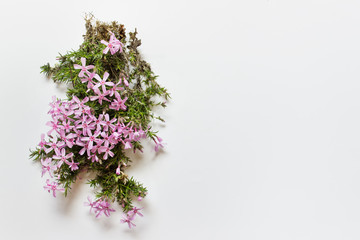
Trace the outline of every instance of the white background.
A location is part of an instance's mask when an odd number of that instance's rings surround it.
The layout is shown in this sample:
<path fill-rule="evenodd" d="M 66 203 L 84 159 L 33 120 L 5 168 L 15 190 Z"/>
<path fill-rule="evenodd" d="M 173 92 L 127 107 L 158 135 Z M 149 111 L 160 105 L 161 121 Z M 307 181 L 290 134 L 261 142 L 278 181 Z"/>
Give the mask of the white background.
<path fill-rule="evenodd" d="M 0 1 L 1 138 L 0 177 L 0 239 L 168 239 L 272 239 L 276 240 L 303 239 L 360 239 L 360 26 L 360 1 L 305 0 L 191 1 L 12 1 Z M 146 60 L 152 64 L 154 72 L 160 76 L 158 81 L 172 93 L 172 101 L 162 115 L 167 121 L 165 125 L 153 123 L 167 144 L 165 153 L 155 155 L 152 144 L 147 144 L 143 159 L 136 159 L 129 173 L 148 186 L 149 196 L 137 206 L 144 206 L 144 218 L 136 220 L 137 228 L 130 230 L 118 221 L 121 216 L 118 212 L 108 219 L 95 219 L 83 205 L 91 191 L 84 182 L 75 186 L 68 198 L 54 198 L 42 188 L 46 178 L 41 178 L 40 167 L 28 159 L 29 148 L 33 148 L 40 140 L 40 134 L 47 131 L 48 103 L 53 95 L 64 97 L 64 88 L 45 79 L 40 73 L 39 67 L 47 62 L 54 63 L 57 55 L 79 47 L 85 30 L 83 17 L 86 12 L 93 12 L 98 19 L 105 21 L 117 20 L 131 30 L 137 27 L 142 43 L 141 50 Z"/>

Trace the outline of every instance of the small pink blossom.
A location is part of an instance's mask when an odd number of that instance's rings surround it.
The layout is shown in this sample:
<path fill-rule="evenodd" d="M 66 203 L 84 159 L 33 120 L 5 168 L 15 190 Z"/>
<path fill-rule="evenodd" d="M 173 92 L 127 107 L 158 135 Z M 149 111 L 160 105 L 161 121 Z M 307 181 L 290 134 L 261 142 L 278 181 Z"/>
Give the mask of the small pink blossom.
<path fill-rule="evenodd" d="M 129 228 L 132 229 L 130 228 L 137 226 L 133 223 L 132 222 L 134 219 L 134 215 L 130 216 L 132 215 L 126 214 L 123 219 L 120 220 L 121 223 L 128 223 Z"/>
<path fill-rule="evenodd" d="M 99 81 L 93 88 L 99 88 L 100 86 L 102 87 L 102 91 L 105 92 L 106 92 L 106 87 L 104 86 L 114 86 L 114 83 L 112 82 L 107 82 L 106 80 L 108 79 L 109 75 L 108 71 L 107 73 L 106 71 L 103 76 L 103 79 L 101 79 L 99 75 L 95 75 L 95 79 Z M 110 95 L 110 92 L 109 93 Z"/>
<path fill-rule="evenodd" d="M 73 153 L 68 153 L 66 156 L 66 150 L 63 148 L 61 151 L 61 153 L 57 148 L 55 151 L 56 155 L 52 157 L 54 158 L 52 159 L 56 159 L 59 160 L 58 165 L 56 166 L 60 167 L 63 163 L 67 161 L 67 159 L 71 158 L 73 157 Z"/>
<path fill-rule="evenodd" d="M 59 189 L 58 184 L 57 182 L 52 182 L 51 184 L 49 179 L 46 180 L 46 185 L 44 187 L 45 190 L 48 190 L 49 194 L 51 190 L 52 192 L 53 190 L 53 196 L 56 197 L 56 191 L 63 192 L 66 190 L 64 188 L 60 188 Z"/>
<path fill-rule="evenodd" d="M 101 153 L 105 153 L 103 157 L 104 160 L 107 160 L 109 154 L 112 157 L 114 157 L 114 153 L 111 151 L 114 147 L 113 145 L 109 146 L 109 144 L 105 144 L 105 146 L 103 146 L 99 147 L 99 152 Z"/>
<path fill-rule="evenodd" d="M 83 78 L 85 73 L 90 74 L 89 69 L 93 69 L 94 67 L 95 66 L 91 65 L 86 66 L 86 59 L 82 57 L 81 60 L 82 66 L 78 65 L 79 64 L 74 64 L 74 68 L 77 69 L 81 69 L 81 70 L 78 76 Z"/>
<path fill-rule="evenodd" d="M 130 215 L 131 215 L 135 216 L 136 214 L 142 217 L 143 217 L 143 214 L 139 211 L 143 209 L 144 208 L 139 208 L 133 207 L 133 209 L 127 213 Z"/>
<path fill-rule="evenodd" d="M 159 151 L 159 147 L 163 148 L 164 146 L 163 140 L 159 137 L 156 137 L 158 141 L 157 141 L 154 139 L 153 139 L 155 143 L 155 151 L 158 152 Z"/>
<path fill-rule="evenodd" d="M 102 104 L 102 100 L 105 100 L 109 102 L 111 101 L 107 98 L 105 96 L 109 95 L 110 91 L 103 91 L 103 93 L 101 93 L 101 92 L 98 88 L 94 88 L 94 92 L 98 95 L 94 96 L 91 96 L 90 99 L 92 101 L 94 101 L 98 99 L 98 100 L 101 106 Z"/>
<path fill-rule="evenodd" d="M 99 141 L 99 139 L 97 138 L 100 134 L 100 131 L 95 131 L 93 135 L 89 129 L 88 132 L 88 137 L 85 137 L 81 138 L 81 142 L 82 141 L 88 142 L 88 148 L 90 151 L 93 147 L 93 144 Z"/>
<path fill-rule="evenodd" d="M 70 162 L 66 160 L 65 161 L 66 164 L 70 166 L 68 167 L 72 170 L 70 171 L 74 171 L 80 168 L 78 167 L 79 163 L 75 163 L 73 159 L 72 160 L 71 162 Z"/>
<path fill-rule="evenodd" d="M 47 143 L 45 140 L 45 134 L 41 134 L 41 140 L 39 144 L 37 145 L 40 146 L 40 149 L 45 150 L 46 150 L 45 146 Z"/>
<path fill-rule="evenodd" d="M 88 92 L 91 88 L 92 90 L 94 86 L 94 82 L 93 79 L 97 74 L 94 72 L 90 73 L 87 73 L 87 76 L 83 76 L 85 77 L 81 79 L 82 84 L 83 83 L 84 83 L 88 82 L 87 83 Z"/>
<path fill-rule="evenodd" d="M 96 208 L 97 202 L 96 201 L 92 201 L 90 197 L 90 196 L 87 197 L 88 201 L 89 202 L 85 202 L 84 205 L 86 206 L 90 206 L 90 214 L 93 208 L 94 210 Z"/>
<path fill-rule="evenodd" d="M 104 54 L 107 54 L 109 50 L 112 55 L 116 53 L 118 50 L 121 54 L 122 50 L 122 48 L 123 44 L 115 37 L 114 33 L 110 32 L 111 34 L 109 42 L 102 40 L 101 41 L 102 44 L 106 45 L 106 47 L 103 51 Z"/>
<path fill-rule="evenodd" d="M 47 154 L 51 152 L 53 150 L 55 151 L 61 149 L 65 146 L 65 143 L 62 141 L 60 141 L 58 142 L 56 134 L 53 138 L 52 136 L 51 142 L 50 140 L 47 144 L 48 147 L 49 145 L 49 148 L 45 149 L 45 151 Z"/>
<path fill-rule="evenodd" d="M 115 92 L 115 98 L 109 107 L 111 109 L 115 109 L 113 110 L 119 111 L 120 109 L 125 111 L 127 108 L 125 104 L 126 100 L 127 102 L 127 97 L 126 97 L 123 99 L 121 99 L 120 94 L 117 92 Z"/>
<path fill-rule="evenodd" d="M 57 167 L 52 165 L 51 158 L 47 158 L 44 160 L 45 159 L 41 159 L 42 169 L 42 178 L 46 172 L 48 172 L 50 176 L 50 177 L 54 177 L 52 176 L 53 172 L 54 171 L 58 168 Z"/>

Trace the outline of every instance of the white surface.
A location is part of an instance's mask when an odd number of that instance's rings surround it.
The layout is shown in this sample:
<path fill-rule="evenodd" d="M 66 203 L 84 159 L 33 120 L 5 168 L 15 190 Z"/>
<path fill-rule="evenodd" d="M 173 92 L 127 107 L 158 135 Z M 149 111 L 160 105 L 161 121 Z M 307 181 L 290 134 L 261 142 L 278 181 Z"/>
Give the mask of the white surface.
<path fill-rule="evenodd" d="M 0 197 L 1 214 L 0 223 L 0 239 L 118 239 L 272 239 L 276 240 L 303 239 L 360 239 L 360 58 L 360 1 L 303 0 L 195 1 L 0 1 L 1 128 Z M 39 66 L 47 62 L 54 63 L 57 55 L 80 45 L 84 31 L 83 13 L 93 11 L 98 19 L 106 21 L 117 20 L 132 31 L 136 26 L 143 43 L 141 51 L 151 64 L 161 83 L 172 93 L 172 102 L 163 114 L 167 121 L 165 127 L 159 127 L 161 135 L 168 144 L 165 153 L 155 157 L 150 144 L 147 148 L 144 158 L 136 163 L 130 173 L 148 187 L 149 195 L 141 204 L 145 209 L 145 218 L 136 220 L 137 228 L 131 231 L 119 223 L 120 215 L 115 213 L 112 218 L 96 220 L 82 204 L 90 191 L 85 184 L 80 184 L 67 199 L 53 197 L 42 188 L 45 180 L 40 177 L 40 167 L 28 161 L 28 149 L 38 143 L 42 132 L 46 131 L 48 104 L 52 95 L 65 96 L 63 91 L 39 74 Z"/>

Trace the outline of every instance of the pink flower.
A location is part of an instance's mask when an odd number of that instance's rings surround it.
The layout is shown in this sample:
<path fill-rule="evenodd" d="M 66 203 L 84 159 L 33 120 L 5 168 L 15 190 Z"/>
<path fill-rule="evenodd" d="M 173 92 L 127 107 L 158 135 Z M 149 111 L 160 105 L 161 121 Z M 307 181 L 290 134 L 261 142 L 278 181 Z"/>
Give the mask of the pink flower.
<path fill-rule="evenodd" d="M 61 151 L 61 152 L 57 149 L 55 150 L 56 154 L 57 155 L 53 156 L 53 159 L 55 159 L 59 160 L 59 162 L 57 166 L 60 167 L 63 163 L 64 162 L 68 161 L 66 160 L 73 157 L 73 153 L 70 153 L 66 155 L 65 156 L 66 152 L 64 148 Z"/>
<path fill-rule="evenodd" d="M 104 131 L 108 131 L 109 129 L 109 128 L 113 130 L 116 128 L 115 125 L 112 124 L 116 121 L 116 118 L 113 118 L 111 121 L 108 114 L 105 114 L 104 117 L 105 119 L 104 123 L 105 123 L 104 127 Z"/>
<path fill-rule="evenodd" d="M 119 165 L 116 170 L 116 174 L 119 175 L 120 175 L 121 171 L 120 170 L 120 165 Z"/>
<path fill-rule="evenodd" d="M 87 85 L 88 91 L 94 87 L 94 83 L 92 79 L 97 75 L 95 72 L 90 73 L 86 74 L 89 76 L 83 76 L 85 77 L 81 79 L 82 84 L 83 83 L 87 83 L 85 82 L 89 83 Z"/>
<path fill-rule="evenodd" d="M 86 206 L 90 206 L 90 213 L 93 208 L 96 215 L 96 219 L 97 218 L 102 215 L 103 212 L 107 217 L 109 217 L 111 212 L 115 212 L 115 210 L 111 208 L 110 204 L 108 201 L 99 199 L 95 201 L 92 201 L 89 196 L 88 198 L 88 202 L 85 202 L 84 205 Z"/>
<path fill-rule="evenodd" d="M 155 151 L 158 152 L 159 151 L 159 147 L 162 147 L 163 149 L 164 145 L 163 141 L 160 137 L 156 137 L 158 141 L 157 141 L 154 139 L 153 139 L 156 145 L 155 146 Z"/>
<path fill-rule="evenodd" d="M 111 109 L 115 109 L 113 110 L 119 111 L 121 109 L 125 111 L 127 107 L 126 108 L 125 103 L 127 99 L 127 97 L 126 97 L 123 99 L 121 99 L 120 94 L 117 92 L 115 92 L 115 96 L 116 100 L 115 98 L 114 100 L 109 107 Z"/>
<path fill-rule="evenodd" d="M 105 152 L 104 156 L 103 157 L 104 160 L 107 160 L 109 154 L 112 158 L 114 155 L 114 154 L 115 153 L 111 152 L 111 149 L 115 148 L 114 147 L 113 145 L 109 147 L 109 146 L 110 145 L 105 143 L 105 146 L 103 146 L 99 147 L 99 151 L 100 153 Z"/>
<path fill-rule="evenodd" d="M 102 44 L 106 45 L 106 47 L 103 51 L 104 54 L 107 54 L 109 50 L 112 55 L 116 53 L 118 51 L 122 52 L 122 48 L 123 44 L 117 39 L 113 33 L 112 32 L 110 38 L 109 42 L 102 40 L 101 41 Z"/>
<path fill-rule="evenodd" d="M 122 87 L 117 86 L 122 82 L 119 82 L 116 84 L 109 90 L 110 92 L 109 96 L 113 96 L 116 92 L 124 90 L 124 88 Z"/>
<path fill-rule="evenodd" d="M 50 183 L 50 181 L 48 178 L 46 181 L 47 186 L 46 184 L 44 187 L 45 190 L 48 190 L 49 194 L 51 190 L 52 192 L 53 190 L 53 196 L 56 197 L 56 191 L 63 192 L 66 190 L 64 188 L 60 188 L 58 187 L 58 183 L 54 182 Z"/>
<path fill-rule="evenodd" d="M 86 66 L 86 59 L 82 57 L 81 60 L 82 66 L 78 65 L 79 64 L 74 64 L 74 68 L 77 69 L 81 69 L 81 70 L 78 76 L 83 78 L 85 73 L 90 74 L 89 69 L 93 69 L 94 67 L 95 66 L 91 65 Z"/>
<path fill-rule="evenodd" d="M 144 216 L 142 215 L 144 214 L 140 213 L 140 209 L 141 210 L 144 208 L 140 208 L 132 207 L 134 208 L 130 211 L 129 212 L 128 214 L 131 215 L 135 216 L 137 214 L 142 217 Z"/>
<path fill-rule="evenodd" d="M 106 90 L 105 84 L 107 86 L 114 86 L 114 83 L 112 82 L 108 82 L 106 81 L 109 76 L 109 73 L 107 72 L 105 72 L 103 76 L 103 79 L 101 79 L 99 75 L 95 75 L 95 79 L 99 81 L 93 88 L 99 88 L 100 86 L 102 87 L 102 91 L 105 92 Z"/>
<path fill-rule="evenodd" d="M 102 212 L 108 217 L 110 216 L 110 212 L 115 212 L 115 210 L 110 207 L 110 203 L 105 200 L 101 201 L 98 205 L 98 212 L 96 216 L 96 217 L 100 216 Z"/>
<path fill-rule="evenodd" d="M 128 223 L 129 228 L 131 229 L 131 228 L 136 226 L 135 224 L 130 221 L 133 221 L 134 220 L 134 216 L 135 215 L 131 216 L 128 214 L 126 214 L 123 219 L 120 220 L 121 223 Z"/>
<path fill-rule="evenodd" d="M 103 115 L 104 114 L 100 114 L 98 118 L 97 119 L 94 115 L 93 117 L 92 121 L 93 120 L 96 127 L 96 131 L 100 131 L 102 127 L 102 126 L 106 125 L 104 121 L 102 121 Z"/>
<path fill-rule="evenodd" d="M 94 92 L 98 95 L 96 96 L 91 96 L 90 99 L 92 101 L 94 101 L 98 99 L 99 102 L 102 106 L 102 100 L 105 100 L 109 102 L 111 101 L 105 97 L 105 96 L 109 95 L 110 91 L 103 91 L 103 93 L 101 93 L 101 92 L 98 88 L 94 88 Z"/>
<path fill-rule="evenodd" d="M 62 140 L 64 140 L 64 141 L 69 148 L 72 148 L 75 143 L 75 139 L 77 136 L 77 134 L 73 133 L 69 133 L 66 137 L 65 134 L 66 133 L 62 132 Z"/>
<path fill-rule="evenodd" d="M 91 159 L 92 162 L 98 162 L 99 160 L 99 159 L 96 154 L 92 154 L 92 155 L 88 153 L 88 157 L 89 155 L 88 159 Z"/>
<path fill-rule="evenodd" d="M 47 154 L 53 150 L 55 151 L 60 149 L 64 147 L 65 143 L 62 141 L 58 142 L 57 140 L 57 136 L 55 135 L 50 142 L 47 143 L 48 146 L 51 146 L 49 148 L 45 149 L 45 151 Z"/>
<path fill-rule="evenodd" d="M 53 171 L 57 169 L 55 165 L 54 167 L 51 163 L 52 163 L 50 158 L 46 158 L 45 160 L 41 159 L 42 169 L 42 178 L 46 172 L 48 172 L 50 176 L 50 177 L 54 177 L 52 175 Z"/>
<path fill-rule="evenodd" d="M 77 124 L 76 129 L 82 129 L 82 132 L 84 136 L 88 133 L 89 130 L 91 130 L 95 129 L 95 124 L 91 118 L 89 118 L 85 115 L 86 116 L 83 116 L 82 120 L 77 120 L 79 121 L 75 122 L 76 126 Z M 82 122 L 81 123 L 81 124 L 78 123 Z"/>
<path fill-rule="evenodd" d="M 88 198 L 88 202 L 85 202 L 84 205 L 86 206 L 90 206 L 90 211 L 91 213 L 92 209 L 96 209 L 97 201 L 92 201 L 88 195 L 87 200 Z"/>
<path fill-rule="evenodd" d="M 94 142 L 98 142 L 100 140 L 96 137 L 100 135 L 100 131 L 95 131 L 93 135 L 89 129 L 88 132 L 88 137 L 85 137 L 81 138 L 81 141 L 84 141 L 88 142 L 88 148 L 90 151 L 93 147 Z"/>
<path fill-rule="evenodd" d="M 128 149 L 132 148 L 132 145 L 130 140 L 129 139 L 125 139 L 125 141 L 122 141 L 124 145 L 124 149 Z"/>
<path fill-rule="evenodd" d="M 46 150 L 45 146 L 47 143 L 45 140 L 45 134 L 41 134 L 41 140 L 39 144 L 37 145 L 40 146 L 40 149 Z"/>
<path fill-rule="evenodd" d="M 106 132 L 102 132 L 101 135 L 102 138 L 99 142 L 100 145 L 104 144 L 106 146 L 107 144 L 107 147 L 110 143 L 110 138 Z"/>
<path fill-rule="evenodd" d="M 66 164 L 68 164 L 70 169 L 72 170 L 70 171 L 74 171 L 80 168 L 78 167 L 79 163 L 75 163 L 73 159 L 72 158 L 72 162 L 66 161 L 65 159 Z"/>
<path fill-rule="evenodd" d="M 46 123 L 46 125 L 51 127 L 52 129 L 48 131 L 47 135 L 48 133 L 49 137 L 54 130 L 56 131 L 54 132 L 59 132 L 59 131 L 61 127 L 59 126 L 57 121 L 50 121 Z"/>

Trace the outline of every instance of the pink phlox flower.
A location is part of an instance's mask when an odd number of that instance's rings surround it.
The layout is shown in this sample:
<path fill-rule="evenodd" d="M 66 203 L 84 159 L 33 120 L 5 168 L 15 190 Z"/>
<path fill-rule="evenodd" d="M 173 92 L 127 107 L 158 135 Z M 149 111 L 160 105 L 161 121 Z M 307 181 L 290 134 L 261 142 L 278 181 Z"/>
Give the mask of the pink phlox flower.
<path fill-rule="evenodd" d="M 41 140 L 39 144 L 37 145 L 40 146 L 40 149 L 45 150 L 46 150 L 45 145 L 47 145 L 47 142 L 45 140 L 45 134 L 41 134 Z"/>
<path fill-rule="evenodd" d="M 74 107 L 73 108 L 73 109 L 77 109 L 81 108 L 81 109 L 85 107 L 86 105 L 84 104 L 90 100 L 88 99 L 90 98 L 86 97 L 82 100 L 81 101 L 74 95 L 71 101 L 72 102 Z"/>
<path fill-rule="evenodd" d="M 45 151 L 47 154 L 53 150 L 55 151 L 59 149 L 62 149 L 65 145 L 65 144 L 63 141 L 59 141 L 59 143 L 56 135 L 48 142 L 47 141 L 47 146 L 49 146 L 49 148 L 45 149 Z"/>
<path fill-rule="evenodd" d="M 131 211 L 128 212 L 129 215 L 131 215 L 135 216 L 136 214 L 142 217 L 143 217 L 143 214 L 139 211 L 143 209 L 144 208 L 139 208 L 133 207 Z"/>
<path fill-rule="evenodd" d="M 121 83 L 120 81 L 116 84 L 109 90 L 110 92 L 109 96 L 111 97 L 116 93 L 118 93 L 118 91 L 122 91 L 125 89 L 122 87 L 117 86 Z"/>
<path fill-rule="evenodd" d="M 73 133 L 68 133 L 70 134 L 66 135 L 65 134 L 62 130 L 61 138 L 62 136 L 62 139 L 69 148 L 70 148 L 74 147 L 72 146 L 76 144 L 75 141 L 76 136 L 77 138 L 77 134 Z"/>
<path fill-rule="evenodd" d="M 81 142 L 82 141 L 88 142 L 89 146 L 88 144 L 88 149 L 92 149 L 94 145 L 92 145 L 100 140 L 97 138 L 100 134 L 100 131 L 95 131 L 93 135 L 89 129 L 88 131 L 88 137 L 85 137 L 81 138 Z"/>
<path fill-rule="evenodd" d="M 75 127 L 73 130 L 73 134 L 77 135 L 76 136 L 75 138 L 76 138 L 75 144 L 77 145 L 77 142 L 82 140 L 80 139 L 83 137 L 82 132 L 81 130 L 77 130 L 76 127 L 78 125 L 73 126 Z"/>
<path fill-rule="evenodd" d="M 72 160 L 71 162 L 70 162 L 66 160 L 65 161 L 66 164 L 70 166 L 68 167 L 72 170 L 70 171 L 74 171 L 80 168 L 78 167 L 79 163 L 75 163 L 73 159 Z"/>
<path fill-rule="evenodd" d="M 126 139 L 123 141 L 122 142 L 124 145 L 124 149 L 131 149 L 132 147 L 131 140 L 130 139 Z"/>
<path fill-rule="evenodd" d="M 64 149 L 65 148 L 61 149 L 61 153 L 57 148 L 55 151 L 56 155 L 51 158 L 59 160 L 57 167 L 60 167 L 63 163 L 67 161 L 67 159 L 71 158 L 73 157 L 73 153 L 70 153 L 66 154 L 66 150 Z"/>
<path fill-rule="evenodd" d="M 121 171 L 120 168 L 120 164 L 119 164 L 116 170 L 116 174 L 119 175 L 120 175 Z"/>
<path fill-rule="evenodd" d="M 92 118 L 85 116 L 81 119 L 83 120 L 80 120 L 81 124 L 80 125 L 78 120 L 77 122 L 75 123 L 79 125 L 76 126 L 76 129 L 82 129 L 82 132 L 85 137 L 86 135 L 89 131 L 90 130 L 94 130 L 95 128 L 95 124 L 92 119 Z"/>
<path fill-rule="evenodd" d="M 142 130 L 141 126 L 139 130 L 138 129 L 138 133 L 140 137 L 141 138 L 146 138 L 146 132 Z"/>
<path fill-rule="evenodd" d="M 109 107 L 111 109 L 115 109 L 113 110 L 119 111 L 120 109 L 125 111 L 127 107 L 126 108 L 125 102 L 127 101 L 127 97 L 126 97 L 123 99 L 121 99 L 120 94 L 117 92 L 115 92 L 115 98 Z"/>
<path fill-rule="evenodd" d="M 123 122 L 122 121 L 118 121 L 115 126 L 116 126 L 116 129 L 115 129 L 118 133 L 122 133 L 124 128 L 125 128 L 125 126 Z"/>
<path fill-rule="evenodd" d="M 46 172 L 48 172 L 50 176 L 50 177 L 54 177 L 52 176 L 53 170 L 54 172 L 57 168 L 57 167 L 52 165 L 51 158 L 46 158 L 45 160 L 41 159 L 42 169 L 42 178 Z"/>
<path fill-rule="evenodd" d="M 139 195 L 137 200 L 140 201 L 142 201 L 142 197 Z"/>
<path fill-rule="evenodd" d="M 101 135 L 102 139 L 100 139 L 99 144 L 102 145 L 104 144 L 105 146 L 106 144 L 109 145 L 110 143 L 110 137 L 109 137 L 107 132 L 102 132 Z"/>
<path fill-rule="evenodd" d="M 87 81 L 87 86 L 88 90 L 87 91 L 91 90 L 92 88 L 93 90 L 94 84 L 93 78 L 97 75 L 95 72 L 91 72 L 93 73 L 87 73 L 87 76 L 83 76 L 85 77 L 81 79 L 82 84 L 83 83 L 86 83 Z"/>
<path fill-rule="evenodd" d="M 132 227 L 136 227 L 136 225 L 132 222 L 134 219 L 134 215 L 130 216 L 132 215 L 127 214 L 123 217 L 124 218 L 119 221 L 122 223 L 128 223 L 129 228 L 131 229 Z"/>
<path fill-rule="evenodd" d="M 122 135 L 122 134 L 118 132 L 114 132 L 110 135 L 109 140 L 110 143 L 115 145 L 116 144 L 120 141 L 121 141 Z"/>
<path fill-rule="evenodd" d="M 91 109 L 90 107 L 85 105 L 86 106 L 80 107 L 75 111 L 74 112 L 77 117 L 82 116 L 86 116 L 91 114 Z"/>
<path fill-rule="evenodd" d="M 81 154 L 82 156 L 85 152 L 86 150 L 87 152 L 88 157 L 90 154 L 90 148 L 89 150 L 87 141 L 86 143 L 84 143 L 79 140 L 77 140 L 76 143 L 76 145 L 84 147 L 79 151 L 80 156 Z"/>
<path fill-rule="evenodd" d="M 155 143 L 155 151 L 158 152 L 159 151 L 159 147 L 163 148 L 164 146 L 163 140 L 159 137 L 155 137 L 157 138 L 157 142 L 155 139 L 153 139 Z"/>
<path fill-rule="evenodd" d="M 84 202 L 85 207 L 86 206 L 90 206 L 90 212 L 91 214 L 92 209 L 95 209 L 97 205 L 97 201 L 95 201 L 91 200 L 90 196 L 87 197 L 88 202 Z"/>
<path fill-rule="evenodd" d="M 88 196 L 88 204 L 86 201 L 85 204 L 86 206 L 90 206 L 90 213 L 93 208 L 94 210 L 95 215 L 96 213 L 96 218 L 100 217 L 103 213 L 108 217 L 109 217 L 111 212 L 115 212 L 115 210 L 111 208 L 111 206 L 109 202 L 108 201 L 99 199 L 95 201 L 92 201 Z"/>
<path fill-rule="evenodd" d="M 46 185 L 44 187 L 45 190 L 48 190 L 49 194 L 51 190 L 52 192 L 53 190 L 53 196 L 56 197 L 56 191 L 63 192 L 66 190 L 64 188 L 60 188 L 58 187 L 58 183 L 54 182 L 50 183 L 50 181 L 48 178 L 46 181 Z"/>
<path fill-rule="evenodd" d="M 95 91 L 95 89 L 100 87 L 100 86 L 102 87 L 102 91 L 105 92 L 106 92 L 106 86 L 114 86 L 114 83 L 112 82 L 107 82 L 106 80 L 108 79 L 109 75 L 108 71 L 107 73 L 106 71 L 103 76 L 103 79 L 101 79 L 99 75 L 95 75 L 95 79 L 99 81 L 96 85 L 95 84 L 93 88 Z M 109 93 L 110 95 L 110 90 Z"/>
<path fill-rule="evenodd" d="M 113 130 L 116 128 L 114 124 L 112 123 L 116 122 L 116 118 L 113 118 L 111 121 L 109 115 L 107 114 L 104 115 L 105 120 L 104 131 L 109 131 L 109 128 Z"/>
<path fill-rule="evenodd" d="M 53 102 L 52 102 L 49 104 L 51 108 L 49 108 L 51 109 L 47 112 L 53 116 L 55 116 L 63 112 L 64 112 L 64 106 L 63 108 L 62 103 L 61 101 L 56 99 L 56 96 L 53 96 Z"/>
<path fill-rule="evenodd" d="M 105 146 L 103 146 L 99 147 L 99 153 L 105 153 L 103 157 L 104 160 L 107 160 L 109 154 L 112 158 L 114 155 L 114 153 L 110 151 L 114 148 L 114 145 L 109 146 L 109 144 L 107 141 L 107 145 L 105 142 Z"/>
<path fill-rule="evenodd" d="M 93 154 L 89 154 L 88 152 L 88 156 L 90 156 L 87 158 L 93 162 L 98 162 L 99 160 L 99 159 L 95 153 Z"/>
<path fill-rule="evenodd" d="M 74 64 L 74 68 L 77 69 L 81 69 L 81 70 L 78 76 L 83 78 L 85 73 L 90 74 L 89 69 L 93 69 L 94 67 L 95 66 L 91 65 L 86 66 L 86 59 L 82 57 L 81 60 L 82 66 L 78 65 L 79 64 Z"/>
<path fill-rule="evenodd" d="M 104 41 L 106 40 L 101 40 L 101 43 L 105 45 L 106 45 L 106 47 L 103 51 L 104 54 L 107 54 L 109 50 L 112 55 L 116 53 L 118 51 L 122 52 L 122 48 L 123 44 L 115 37 L 114 33 L 111 32 L 111 34 L 109 42 Z"/>
<path fill-rule="evenodd" d="M 90 96 L 90 100 L 93 101 L 97 100 L 97 98 L 99 102 L 102 106 L 102 100 L 105 100 L 109 102 L 111 101 L 105 97 L 105 96 L 109 95 L 110 91 L 105 91 L 101 92 L 98 88 L 94 88 L 94 93 L 98 94 L 95 96 Z"/>
<path fill-rule="evenodd" d="M 94 115 L 93 120 L 96 126 L 96 131 L 100 131 L 102 127 L 103 126 L 107 125 L 105 124 L 107 123 L 102 120 L 103 119 L 103 115 L 101 113 L 97 119 Z"/>
<path fill-rule="evenodd" d="M 60 129 L 63 127 L 59 125 L 58 121 L 53 120 L 55 121 L 50 121 L 45 124 L 50 127 L 52 127 L 50 128 L 52 129 L 47 132 L 48 136 L 51 136 L 51 133 L 54 131 L 58 133 L 59 133 Z"/>
<path fill-rule="evenodd" d="M 71 124 L 70 120 L 66 120 L 68 121 L 63 121 L 62 123 L 62 127 L 65 132 L 67 132 L 67 133 L 71 131 L 74 126 Z"/>
<path fill-rule="evenodd" d="M 109 217 L 111 212 L 115 212 L 115 210 L 111 208 L 111 204 L 108 201 L 104 200 L 99 203 L 98 208 L 101 208 L 101 211 L 108 217 Z M 100 211 L 96 216 L 97 217 L 98 217 L 100 213 L 101 215 Z"/>

